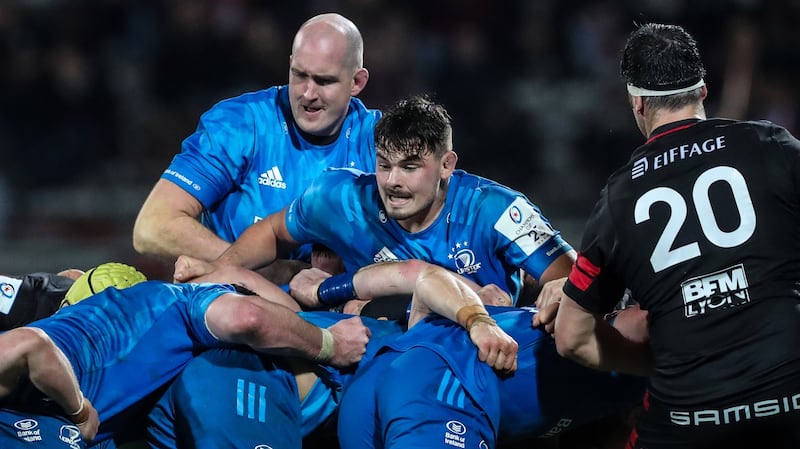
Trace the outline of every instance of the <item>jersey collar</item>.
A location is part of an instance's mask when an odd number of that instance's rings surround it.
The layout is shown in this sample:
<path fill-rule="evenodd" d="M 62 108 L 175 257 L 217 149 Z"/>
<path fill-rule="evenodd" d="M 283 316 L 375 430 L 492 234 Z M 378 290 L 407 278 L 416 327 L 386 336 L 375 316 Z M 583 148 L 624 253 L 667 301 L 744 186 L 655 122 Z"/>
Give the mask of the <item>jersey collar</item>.
<path fill-rule="evenodd" d="M 692 118 L 690 119 L 680 120 L 663 125 L 654 130 L 651 133 L 645 144 L 649 144 L 658 139 L 669 134 L 691 127 L 702 120 L 698 118 Z"/>

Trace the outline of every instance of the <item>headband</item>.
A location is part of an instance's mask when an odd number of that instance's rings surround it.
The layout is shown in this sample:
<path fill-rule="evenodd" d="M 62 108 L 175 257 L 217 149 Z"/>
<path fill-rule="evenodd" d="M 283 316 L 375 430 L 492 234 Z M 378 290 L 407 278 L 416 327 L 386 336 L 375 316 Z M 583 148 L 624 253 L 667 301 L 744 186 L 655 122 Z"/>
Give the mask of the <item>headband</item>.
<path fill-rule="evenodd" d="M 665 96 L 688 92 L 696 89 L 705 85 L 704 79 L 700 79 L 697 83 L 686 87 L 670 90 L 653 90 L 637 87 L 629 83 L 627 85 L 628 93 L 633 96 L 642 96 L 646 97 Z"/>

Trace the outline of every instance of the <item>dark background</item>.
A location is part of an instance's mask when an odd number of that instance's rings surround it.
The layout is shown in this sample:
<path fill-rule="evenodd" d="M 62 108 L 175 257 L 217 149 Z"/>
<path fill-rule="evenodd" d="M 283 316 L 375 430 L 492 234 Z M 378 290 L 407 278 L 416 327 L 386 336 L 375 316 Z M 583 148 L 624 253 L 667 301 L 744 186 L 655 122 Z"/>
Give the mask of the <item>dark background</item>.
<path fill-rule="evenodd" d="M 287 81 L 291 38 L 304 20 L 321 12 L 339 12 L 352 19 L 362 31 L 370 82 L 360 97 L 369 107 L 383 108 L 402 96 L 427 92 L 447 107 L 454 119 L 454 139 L 460 168 L 498 180 L 528 195 L 575 246 L 579 246 L 583 225 L 607 176 L 644 140 L 635 126 L 618 71 L 618 52 L 636 22 L 657 21 L 681 24 L 697 37 L 709 75 L 708 116 L 772 120 L 794 131 L 798 130 L 798 72 L 800 68 L 800 2 L 793 0 L 642 0 L 614 1 L 539 0 L 523 1 L 433 0 L 396 1 L 384 0 L 317 1 L 171 0 L 160 1 L 0 0 L 0 268 L 0 273 L 17 274 L 33 271 L 55 271 L 69 266 L 87 268 L 110 259 L 137 264 L 154 277 L 165 275 L 163 267 L 132 252 L 131 231 L 138 208 L 202 113 L 219 100 Z"/>

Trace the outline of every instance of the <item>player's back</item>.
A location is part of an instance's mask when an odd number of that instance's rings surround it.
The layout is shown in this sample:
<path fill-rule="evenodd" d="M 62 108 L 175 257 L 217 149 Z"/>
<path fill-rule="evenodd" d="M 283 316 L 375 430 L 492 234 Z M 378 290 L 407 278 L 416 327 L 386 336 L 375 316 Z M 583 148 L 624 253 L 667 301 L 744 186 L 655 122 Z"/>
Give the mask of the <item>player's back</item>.
<path fill-rule="evenodd" d="M 599 206 L 607 208 L 607 221 L 594 223 L 616 242 L 612 266 L 606 268 L 616 273 L 650 314 L 650 336 L 657 363 L 650 393 L 676 404 L 731 399 L 741 392 L 753 393 L 788 375 L 800 379 L 800 326 L 797 285 L 800 275 L 800 233 L 796 232 L 800 224 L 800 145 L 784 130 L 766 122 L 738 122 L 716 119 L 685 121 L 657 129 L 647 143 L 635 151 L 629 163 L 612 176 Z"/>
<path fill-rule="evenodd" d="M 176 375 L 200 349 L 220 344 L 205 327 L 204 313 L 209 303 L 221 294 L 234 292 L 232 286 L 213 284 L 173 284 L 156 281 L 147 281 L 122 290 L 109 288 L 76 304 L 64 308 L 51 317 L 30 324 L 44 330 L 69 359 L 84 394 L 91 399 L 102 420 L 111 418 L 159 388 Z"/>
<path fill-rule="evenodd" d="M 596 419 L 628 409 L 640 401 L 645 389 L 645 379 L 623 376 L 590 369 L 558 356 L 552 336 L 531 327 L 533 312 L 529 310 L 504 307 L 486 307 L 499 326 L 519 343 L 518 370 L 510 375 L 497 373 L 484 363 L 478 360 L 476 348 L 463 328 L 448 319 L 432 317 L 416 325 L 401 336 L 386 345 L 395 351 L 406 351 L 415 347 L 423 347 L 435 352 L 447 362 L 465 389 L 481 405 L 502 439 L 512 439 L 524 437 L 552 436 L 562 431 Z"/>

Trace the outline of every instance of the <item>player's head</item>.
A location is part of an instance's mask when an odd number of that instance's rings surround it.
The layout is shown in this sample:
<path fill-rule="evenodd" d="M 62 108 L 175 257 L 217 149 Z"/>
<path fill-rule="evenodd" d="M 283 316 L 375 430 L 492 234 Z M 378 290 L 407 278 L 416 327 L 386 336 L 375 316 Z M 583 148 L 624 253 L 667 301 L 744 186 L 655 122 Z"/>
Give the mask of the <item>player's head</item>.
<path fill-rule="evenodd" d="M 338 14 L 329 13 L 315 16 L 304 23 L 294 38 L 290 59 L 289 82 L 289 96 L 292 113 L 296 123 L 303 132 L 315 137 L 327 137 L 337 135 L 347 113 L 351 96 L 358 95 L 365 86 L 369 77 L 368 71 L 363 67 L 363 40 L 357 27 L 348 19 Z"/>
<path fill-rule="evenodd" d="M 66 294 L 61 304 L 62 307 L 74 304 L 78 302 L 102 291 L 109 287 L 120 289 L 126 288 L 147 280 L 145 276 L 135 268 L 129 265 L 113 262 L 109 262 L 97 266 L 88 270 L 76 280 Z"/>
<path fill-rule="evenodd" d="M 688 105 L 696 105 L 704 99 L 706 94 L 704 79 L 706 73 L 695 39 L 680 26 L 651 23 L 640 26 L 630 35 L 622 52 L 621 65 L 621 74 L 627 85 L 630 97 L 641 97 L 645 107 L 652 109 L 678 110 Z"/>
<path fill-rule="evenodd" d="M 408 230 L 426 227 L 439 213 L 445 197 L 449 178 L 455 168 L 457 156 L 453 150 L 451 118 L 445 108 L 425 97 L 418 96 L 399 101 L 388 110 L 376 124 L 375 139 L 377 154 L 377 179 L 379 191 L 388 215 L 395 219 Z"/>

